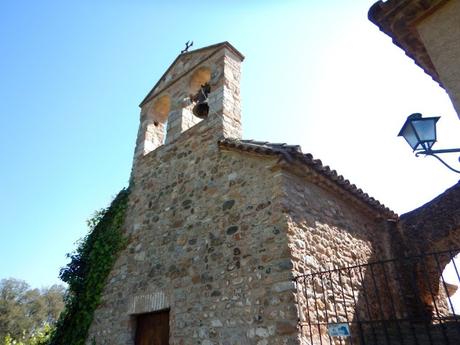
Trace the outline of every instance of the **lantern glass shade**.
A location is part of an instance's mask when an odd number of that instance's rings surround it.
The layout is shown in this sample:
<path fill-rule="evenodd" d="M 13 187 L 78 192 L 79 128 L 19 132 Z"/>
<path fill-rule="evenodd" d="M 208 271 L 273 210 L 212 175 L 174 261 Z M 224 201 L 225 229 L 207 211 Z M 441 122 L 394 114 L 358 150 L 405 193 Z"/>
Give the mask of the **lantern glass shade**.
<path fill-rule="evenodd" d="M 404 125 L 399 134 L 399 136 L 403 136 L 405 140 L 406 140 L 413 150 L 416 150 L 419 145 L 419 141 L 415 132 L 414 128 L 410 125 Z"/>
<path fill-rule="evenodd" d="M 439 119 L 439 117 L 435 117 L 423 118 L 421 114 L 413 114 L 408 117 L 399 134 L 398 135 L 403 137 L 408 143 L 414 151 L 419 150 L 430 150 L 433 145 L 436 141 L 436 123 Z"/>

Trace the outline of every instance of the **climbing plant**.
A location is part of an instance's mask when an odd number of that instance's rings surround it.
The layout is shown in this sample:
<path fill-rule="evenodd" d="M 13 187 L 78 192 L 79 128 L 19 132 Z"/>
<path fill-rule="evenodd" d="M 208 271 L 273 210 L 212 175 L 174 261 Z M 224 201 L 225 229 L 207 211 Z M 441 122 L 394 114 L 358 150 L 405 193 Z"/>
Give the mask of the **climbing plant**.
<path fill-rule="evenodd" d="M 68 284 L 68 291 L 65 308 L 58 321 L 49 343 L 51 345 L 84 345 L 93 318 L 94 312 L 100 302 L 103 289 L 108 276 L 120 251 L 125 245 L 127 240 L 123 235 L 122 228 L 126 211 L 129 192 L 129 189 L 122 189 L 108 208 L 99 211 L 87 222 L 90 229 L 88 234 L 79 244 L 75 252 L 68 255 L 70 263 L 60 271 L 60 278 Z"/>

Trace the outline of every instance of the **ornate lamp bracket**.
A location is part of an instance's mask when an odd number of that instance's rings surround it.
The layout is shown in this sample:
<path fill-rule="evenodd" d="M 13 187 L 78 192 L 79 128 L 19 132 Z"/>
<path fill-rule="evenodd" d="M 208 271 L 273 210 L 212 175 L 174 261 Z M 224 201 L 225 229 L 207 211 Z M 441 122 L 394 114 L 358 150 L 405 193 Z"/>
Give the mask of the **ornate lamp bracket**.
<path fill-rule="evenodd" d="M 450 149 L 434 150 L 428 149 L 430 150 L 425 150 L 416 152 L 415 155 L 417 157 L 420 155 L 431 156 L 435 158 L 439 161 L 445 166 L 452 171 L 460 174 L 460 170 L 458 170 L 452 167 L 443 160 L 436 154 L 445 153 L 451 153 L 460 152 L 460 149 Z M 459 163 L 460 161 L 460 156 L 459 158 Z"/>

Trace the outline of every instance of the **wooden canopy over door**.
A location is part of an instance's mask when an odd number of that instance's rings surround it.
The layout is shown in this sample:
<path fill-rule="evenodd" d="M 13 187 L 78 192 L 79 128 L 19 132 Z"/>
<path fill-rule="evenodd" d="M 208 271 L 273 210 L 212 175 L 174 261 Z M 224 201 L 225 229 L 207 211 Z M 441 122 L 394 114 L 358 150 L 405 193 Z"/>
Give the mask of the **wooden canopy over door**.
<path fill-rule="evenodd" d="M 137 316 L 137 323 L 135 341 L 135 345 L 169 345 L 169 310 L 165 310 L 167 311 L 163 311 L 145 314 L 141 314 Z"/>

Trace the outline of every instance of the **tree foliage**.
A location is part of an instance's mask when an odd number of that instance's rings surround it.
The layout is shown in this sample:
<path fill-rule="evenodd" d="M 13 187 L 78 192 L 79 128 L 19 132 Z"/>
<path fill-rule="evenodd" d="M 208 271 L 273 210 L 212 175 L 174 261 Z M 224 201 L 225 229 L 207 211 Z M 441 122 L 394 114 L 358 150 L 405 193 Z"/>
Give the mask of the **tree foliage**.
<path fill-rule="evenodd" d="M 69 287 L 65 302 L 65 308 L 57 323 L 56 328 L 51 337 L 49 345 L 84 345 L 89 328 L 93 319 L 94 312 L 100 302 L 102 292 L 107 278 L 120 251 L 124 246 L 126 242 L 123 236 L 122 228 L 129 194 L 128 190 L 123 189 L 117 196 L 108 208 L 98 212 L 87 222 L 90 229 L 88 234 L 79 244 L 75 252 L 69 255 L 70 263 L 60 271 L 60 277 Z"/>
<path fill-rule="evenodd" d="M 0 345 L 48 345 L 50 337 L 52 333 L 52 328 L 49 324 L 45 324 L 45 325 L 41 330 L 34 332 L 31 336 L 27 338 L 24 336 L 19 339 L 14 339 L 8 334 L 0 343 Z"/>
<path fill-rule="evenodd" d="M 65 288 L 61 285 L 53 285 L 47 288 L 37 289 L 31 289 L 29 285 L 24 281 L 12 278 L 8 279 L 4 279 L 0 281 L 0 344 L 5 343 L 8 341 L 12 344 L 19 344 L 18 341 L 28 341 L 41 331 L 47 326 L 56 322 L 64 306 L 64 300 Z"/>

